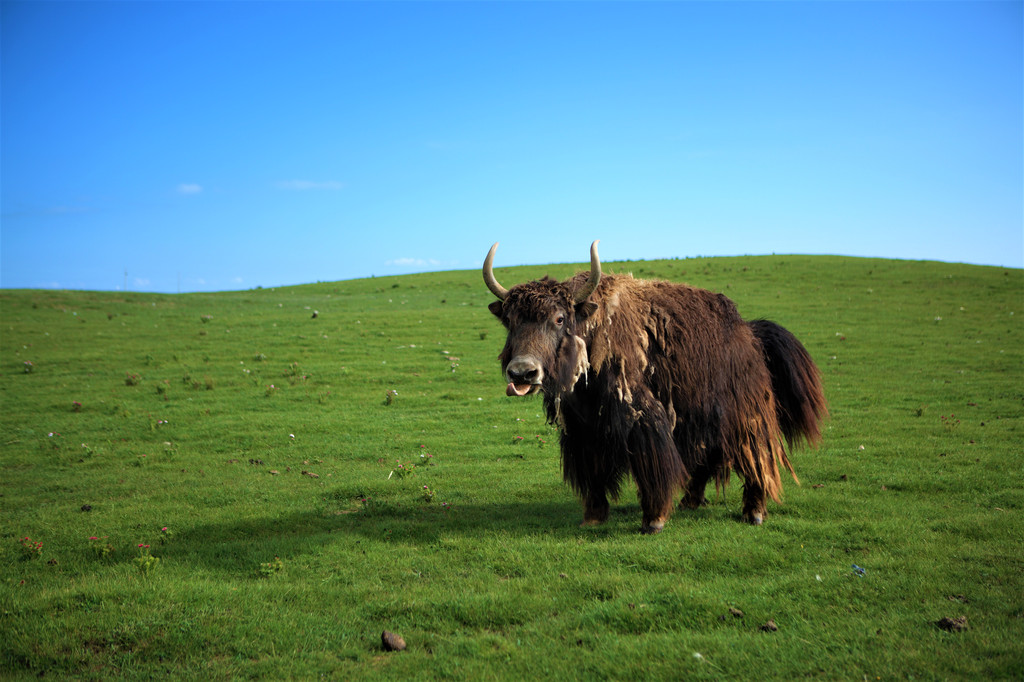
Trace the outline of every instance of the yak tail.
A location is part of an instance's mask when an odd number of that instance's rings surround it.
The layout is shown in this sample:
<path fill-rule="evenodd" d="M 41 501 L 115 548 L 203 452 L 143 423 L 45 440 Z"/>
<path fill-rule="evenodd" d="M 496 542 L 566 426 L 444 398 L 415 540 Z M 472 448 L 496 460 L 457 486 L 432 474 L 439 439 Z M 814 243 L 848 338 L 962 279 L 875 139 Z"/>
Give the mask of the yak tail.
<path fill-rule="evenodd" d="M 828 410 L 821 381 L 821 375 L 806 349 L 793 334 L 781 326 L 768 320 L 755 320 L 748 323 L 761 344 L 764 358 L 770 373 L 776 406 L 777 421 L 790 449 L 804 441 L 815 447 L 821 440 L 820 421 L 828 416 Z"/>

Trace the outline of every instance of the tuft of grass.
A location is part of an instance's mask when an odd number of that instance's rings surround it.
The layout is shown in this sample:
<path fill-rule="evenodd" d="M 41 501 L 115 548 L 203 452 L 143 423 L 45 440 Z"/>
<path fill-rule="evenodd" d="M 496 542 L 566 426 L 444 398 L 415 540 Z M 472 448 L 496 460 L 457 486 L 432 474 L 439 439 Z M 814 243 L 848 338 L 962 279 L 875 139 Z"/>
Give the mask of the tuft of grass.
<path fill-rule="evenodd" d="M 935 262 L 780 256 L 607 263 L 606 270 L 688 282 L 730 295 L 747 318 L 773 318 L 801 338 L 823 371 L 832 414 L 821 449 L 792 455 L 802 486 L 791 483 L 760 529 L 741 524 L 738 480 L 695 512 L 676 512 L 660 536 L 639 536 L 639 501 L 627 491 L 604 526 L 578 529 L 581 507 L 561 481 L 556 431 L 543 420 L 540 400 L 506 398 L 496 358 L 504 339 L 476 270 L 212 294 L 162 295 L 60 291 L 0 291 L 5 329 L 0 342 L 0 675 L 72 677 L 626 679 L 818 678 L 1019 679 L 1024 675 L 1024 562 L 1021 558 L 1024 388 L 1024 272 Z M 564 277 L 585 265 L 503 269 L 506 284 L 540 276 Z M 407 651 L 384 654 L 379 639 L 385 628 L 405 638 Z M 943 629 L 938 622 L 963 617 L 966 630 Z"/>

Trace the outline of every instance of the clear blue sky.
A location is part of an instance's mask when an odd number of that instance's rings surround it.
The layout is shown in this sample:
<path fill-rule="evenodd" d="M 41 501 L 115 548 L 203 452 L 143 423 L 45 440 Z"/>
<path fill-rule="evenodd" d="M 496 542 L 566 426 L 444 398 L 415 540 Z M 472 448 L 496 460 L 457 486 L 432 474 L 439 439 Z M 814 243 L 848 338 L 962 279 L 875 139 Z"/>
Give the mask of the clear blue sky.
<path fill-rule="evenodd" d="M 497 265 L 586 261 L 590 242 L 600 237 L 605 260 L 778 253 L 836 254 L 1024 266 L 1024 59 L 1022 2 L 552 3 L 432 2 L 12 2 L 2 1 L 2 209 L 0 286 L 178 292 L 241 289 L 433 270 L 478 268 L 492 241 L 501 241 Z"/>

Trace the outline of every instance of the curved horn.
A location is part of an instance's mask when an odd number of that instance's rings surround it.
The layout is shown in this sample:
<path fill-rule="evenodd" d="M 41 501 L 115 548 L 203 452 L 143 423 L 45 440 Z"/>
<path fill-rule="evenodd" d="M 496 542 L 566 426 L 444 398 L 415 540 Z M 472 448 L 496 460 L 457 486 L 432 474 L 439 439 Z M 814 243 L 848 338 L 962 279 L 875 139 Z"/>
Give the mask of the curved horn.
<path fill-rule="evenodd" d="M 500 300 L 505 300 L 508 294 L 508 290 L 498 283 L 493 272 L 493 261 L 496 250 L 498 246 L 497 242 L 492 245 L 484 262 L 483 267 L 483 278 L 488 289 Z"/>
<path fill-rule="evenodd" d="M 601 276 L 601 269 L 597 247 L 599 240 L 595 240 L 592 244 L 591 249 L 591 269 L 590 276 L 585 286 L 578 291 L 575 296 L 575 302 L 578 304 L 586 301 L 598 286 Z"/>

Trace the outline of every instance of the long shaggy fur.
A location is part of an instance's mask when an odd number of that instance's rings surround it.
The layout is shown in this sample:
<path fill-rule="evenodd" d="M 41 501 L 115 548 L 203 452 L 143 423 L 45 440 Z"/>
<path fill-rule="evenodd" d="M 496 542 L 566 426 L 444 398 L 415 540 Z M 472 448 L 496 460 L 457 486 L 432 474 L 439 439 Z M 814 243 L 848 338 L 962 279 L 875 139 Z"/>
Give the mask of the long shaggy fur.
<path fill-rule="evenodd" d="M 584 523 L 599 523 L 608 517 L 608 497 L 616 498 L 628 473 L 638 486 L 645 532 L 658 532 L 672 510 L 674 494 L 683 487 L 682 507 L 694 507 L 704 503 L 704 488 L 711 479 L 723 486 L 734 469 L 744 478 L 743 518 L 759 524 L 766 514 L 766 498 L 779 501 L 782 488 L 779 466 L 793 472 L 783 441 L 817 443 L 821 436 L 818 421 L 828 414 L 818 370 L 800 342 L 782 326 L 763 320 L 744 322 L 728 297 L 682 284 L 634 279 L 630 276 L 606 275 L 585 304 L 573 304 L 573 296 L 590 275 L 581 273 L 563 283 L 545 278 L 513 287 L 505 300 L 493 303 L 492 309 L 510 331 L 501 357 L 503 369 L 525 345 L 533 344 L 544 358 L 543 398 L 548 418 L 561 428 L 563 476 L 584 501 Z M 543 320 L 555 310 L 566 312 L 565 326 L 556 340 L 538 341 Z"/>
<path fill-rule="evenodd" d="M 820 372 L 803 346 L 792 333 L 775 323 L 767 320 L 755 320 L 748 323 L 761 344 L 766 364 L 772 377 L 772 385 L 776 400 L 777 421 L 791 449 L 804 439 L 810 446 L 816 446 L 822 440 L 818 422 L 828 416 L 827 404 L 822 390 Z"/>

